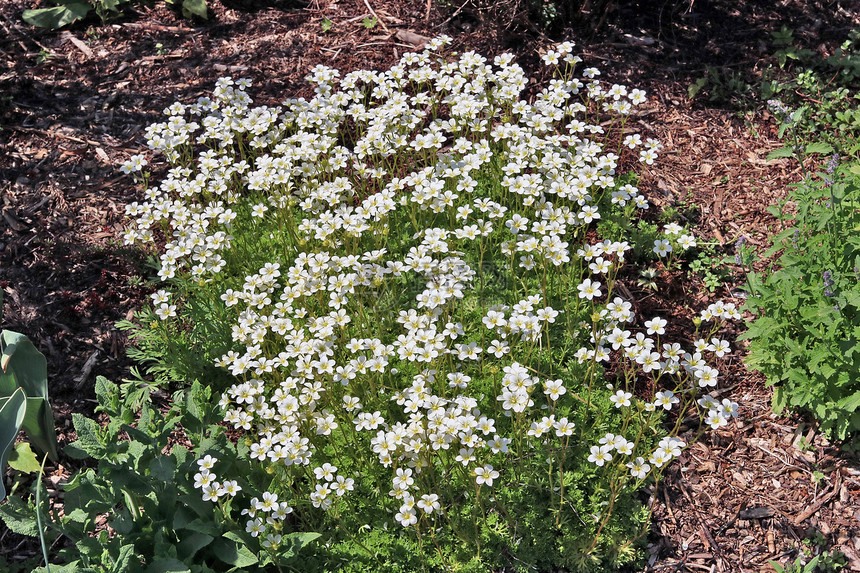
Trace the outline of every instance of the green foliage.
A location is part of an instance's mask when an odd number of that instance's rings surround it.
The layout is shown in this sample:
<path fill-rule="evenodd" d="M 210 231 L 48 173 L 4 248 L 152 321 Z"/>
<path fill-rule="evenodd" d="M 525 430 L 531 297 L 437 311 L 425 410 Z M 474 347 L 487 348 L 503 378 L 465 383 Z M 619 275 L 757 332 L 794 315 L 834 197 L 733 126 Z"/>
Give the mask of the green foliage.
<path fill-rule="evenodd" d="M 827 145 L 843 154 L 856 156 L 860 148 L 860 113 L 857 108 L 857 101 L 860 96 L 857 91 L 860 86 L 860 53 L 858 46 L 860 30 L 852 30 L 843 44 L 827 57 L 821 57 L 816 51 L 797 47 L 792 30 L 784 27 L 774 34 L 775 55 L 779 68 L 768 73 L 769 78 L 761 83 L 761 100 L 779 99 L 783 106 L 798 108 L 797 115 L 792 114 L 791 121 L 785 120 L 803 140 L 813 140 L 822 153 L 831 153 L 823 150 Z M 792 153 L 782 150 L 775 157 L 789 157 Z"/>
<path fill-rule="evenodd" d="M 768 561 L 777 573 L 829 573 L 842 570 L 845 567 L 847 560 L 845 555 L 838 551 L 832 552 L 825 551 L 812 557 L 805 555 L 799 555 L 794 562 L 787 562 L 784 566 L 772 560 Z"/>
<path fill-rule="evenodd" d="M 688 265 L 689 271 L 697 275 L 702 281 L 705 287 L 709 292 L 713 293 L 731 278 L 732 274 L 731 268 L 726 264 L 732 260 L 728 257 L 719 255 L 713 245 L 705 245 L 692 257 Z"/>
<path fill-rule="evenodd" d="M 321 23 L 321 29 L 324 33 L 329 31 L 332 29 L 333 23 L 330 19 L 326 18 L 324 18 Z"/>
<path fill-rule="evenodd" d="M 728 104 L 747 109 L 756 98 L 756 89 L 751 83 L 744 71 L 723 67 L 708 66 L 704 75 L 698 78 L 688 86 L 688 95 L 691 100 L 706 93 L 709 102 L 720 104 Z"/>
<path fill-rule="evenodd" d="M 84 1 L 71 1 L 65 2 L 61 0 L 56 2 L 57 6 L 46 8 L 25 10 L 22 16 L 24 21 L 34 26 L 45 28 L 55 29 L 63 27 L 85 17 L 88 13 L 94 9 L 91 3 Z"/>
<path fill-rule="evenodd" d="M 750 294 L 746 307 L 758 316 L 744 336 L 751 341 L 748 365 L 764 373 L 770 385 L 777 385 L 772 403 L 777 414 L 787 407 L 808 410 L 819 420 L 823 430 L 833 437 L 844 439 L 849 433 L 860 429 L 860 289 L 858 281 L 860 274 L 860 178 L 852 172 L 852 164 L 836 167 L 838 158 L 834 155 L 826 170 L 791 187 L 788 199 L 797 205 L 791 212 L 784 203 L 769 210 L 782 221 L 784 230 L 775 237 L 773 247 L 765 256 L 781 253 L 763 273 L 750 273 L 748 277 Z"/>
<path fill-rule="evenodd" d="M 37 27 L 53 29 L 59 29 L 84 18 L 92 12 L 96 13 L 103 23 L 113 17 L 120 16 L 124 5 L 132 4 L 135 0 L 52 0 L 56 6 L 45 8 L 24 10 L 22 17 L 25 22 Z M 195 16 L 205 19 L 207 15 L 207 7 L 206 0 L 173 0 L 163 0 L 170 5 L 179 4 L 184 18 L 190 19 Z"/>
<path fill-rule="evenodd" d="M 670 422 L 700 410 L 715 428 L 726 424 L 738 405 L 699 395 L 701 388 L 717 385 L 715 363 L 730 349 L 716 337 L 723 320 L 738 316 L 734 305 L 712 305 L 697 323 L 697 355 L 685 364 L 681 344 L 660 343 L 667 321 L 654 317 L 637 327 L 631 303 L 615 295 L 616 280 L 634 253 L 669 265 L 696 240 L 679 225 L 649 222 L 639 214 L 649 203 L 634 185 L 636 176 L 615 174 L 624 154 L 647 164 L 656 160 L 659 142 L 624 133 L 625 117 L 645 93 L 614 85 L 615 103 L 574 77 L 579 61 L 568 42 L 543 56 L 557 78 L 530 103 L 518 99 L 528 81 L 509 53 L 490 64 L 472 51 L 453 61 L 439 49 L 449 40 L 439 38 L 386 74 L 347 74 L 318 65 L 311 74 L 319 96 L 273 108 L 251 108 L 245 79 L 221 78 L 209 103 L 170 106 L 171 120 L 150 127 L 150 142 L 171 162 L 170 181 L 151 188 L 144 203 L 129 205 L 128 243 L 155 243 L 164 289 L 152 294 L 152 305 L 122 327 L 133 332 L 137 357 L 156 381 L 131 380 L 121 389 L 99 390 L 99 403 L 110 413 L 106 429 L 76 415 L 79 438 L 69 453 L 106 460 L 79 481 L 115 489 L 129 466 L 144 484 L 85 497 L 113 499 L 84 513 L 144 511 L 112 526 L 124 540 L 157 512 L 143 499 L 122 503 L 125 492 L 143 497 L 192 460 L 200 469 L 182 504 L 222 508 L 226 534 L 258 541 L 273 561 L 293 559 L 299 546 L 319 534 L 321 542 L 302 555 L 301 569 L 310 571 L 545 570 L 599 571 L 636 562 L 649 513 L 639 494 L 686 445 Z M 197 460 L 157 443 L 169 460 L 136 462 L 141 447 L 113 452 L 120 429 L 135 443 L 156 414 L 149 406 L 153 387 L 192 387 L 175 394 L 165 429 L 178 422 Z M 149 189 L 145 157 L 135 155 L 122 168 Z M 198 412 L 216 400 L 229 435 Z M 143 404 L 137 429 L 120 408 Z M 612 378 L 606 378 L 601 364 L 617 351 Z M 201 444 L 220 439 L 218 452 Z M 559 137 L 560 128 L 580 135 Z"/>
<path fill-rule="evenodd" d="M 64 535 L 74 542 L 74 548 L 61 550 L 57 556 L 67 567 L 100 571 L 124 571 L 133 565 L 147 567 L 151 571 L 207 571 L 248 570 L 273 564 L 286 565 L 295 559 L 300 549 L 315 539 L 317 535 L 298 532 L 284 532 L 284 544 L 289 550 L 275 555 L 261 546 L 258 539 L 235 531 L 235 516 L 229 499 L 217 504 L 202 501 L 194 489 L 195 473 L 199 471 L 196 457 L 206 455 L 216 456 L 239 476 L 244 489 L 253 488 L 249 482 L 255 475 L 249 466 L 245 448 L 232 444 L 213 421 L 220 417 L 210 389 L 198 383 L 172 397 L 172 406 L 165 412 L 146 400 L 139 409 L 129 408 L 116 385 L 99 376 L 95 385 L 100 409 L 109 419 L 104 427 L 79 413 L 72 414 L 78 440 L 66 447 L 66 454 L 75 459 L 94 459 L 98 466 L 76 473 L 64 487 L 64 504 L 62 518 L 55 513 L 48 526 L 50 536 Z M 10 529 L 24 535 L 35 535 L 35 505 L 12 497 L 10 502 L 0 507 L 0 516 Z M 107 529 L 97 525 L 106 513 L 108 517 Z"/>

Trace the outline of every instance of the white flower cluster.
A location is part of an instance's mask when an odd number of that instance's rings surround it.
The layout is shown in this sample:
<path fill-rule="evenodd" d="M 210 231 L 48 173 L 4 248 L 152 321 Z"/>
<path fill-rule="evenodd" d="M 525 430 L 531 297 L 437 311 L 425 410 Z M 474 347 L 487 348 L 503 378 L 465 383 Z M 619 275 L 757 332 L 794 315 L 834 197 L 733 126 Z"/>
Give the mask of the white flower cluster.
<path fill-rule="evenodd" d="M 159 276 L 165 280 L 187 275 L 201 281 L 217 281 L 227 267 L 237 225 L 280 234 L 283 249 L 239 284 L 222 290 L 221 301 L 236 314 L 231 336 L 238 347 L 217 362 L 239 379 L 220 399 L 228 423 L 251 437 L 250 457 L 263 463 L 300 469 L 305 485 L 314 464 L 308 499 L 325 510 L 355 487 L 352 479 L 338 474 L 325 442 L 335 432 L 356 445 L 367 442 L 379 463 L 393 472 L 391 496 L 401 503 L 395 518 L 406 526 L 416 523 L 419 515 L 444 511 L 439 494 L 420 491 L 422 471 L 445 459 L 464 468 L 478 487 L 492 487 L 505 463 L 515 428 L 522 427 L 533 440 L 570 439 L 575 427 L 558 403 L 569 392 L 562 379 L 545 379 L 526 367 L 526 357 L 569 306 L 592 305 L 598 321 L 607 327 L 576 355 L 580 361 L 607 361 L 610 349 L 619 350 L 646 373 L 693 372 L 703 387 L 716 384 L 716 371 L 703 363 L 700 353 L 683 354 L 679 345 L 663 344 L 621 328 L 634 319 L 631 303 L 619 298 L 602 305 L 603 282 L 579 276 L 579 264 L 608 284 L 631 245 L 621 242 L 584 243 L 585 232 L 603 208 L 649 207 L 637 187 L 617 181 L 618 155 L 605 150 L 606 135 L 598 114 L 626 115 L 645 100 L 645 92 L 619 85 L 605 88 L 593 67 L 575 77 L 571 42 L 543 56 L 549 66 L 563 61 L 568 67 L 529 103 L 518 98 L 528 81 L 509 53 L 488 61 L 471 51 L 450 62 L 436 52 L 450 40 L 442 36 L 421 53 L 405 53 L 398 64 L 385 72 L 359 71 L 346 74 L 318 65 L 307 78 L 317 86 L 315 98 L 289 100 L 281 107 L 251 107 L 246 80 L 219 79 L 213 98 L 168 108 L 169 119 L 147 129 L 148 143 L 175 164 L 162 183 L 146 191 L 146 201 L 127 207 L 136 224 L 125 234 L 128 242 L 155 242 L 157 227 L 166 238 Z M 553 293 L 530 294 L 521 289 L 517 297 L 482 310 L 479 325 L 461 324 L 465 301 L 478 287 L 485 252 L 508 273 L 536 277 L 550 269 L 575 275 L 572 292 Z M 278 525 L 293 509 L 271 491 L 245 509 L 250 535 L 267 534 L 268 547 L 279 543 Z M 417 284 L 419 292 L 394 311 L 399 330 L 380 331 L 384 317 L 368 315 L 367 302 L 381 292 L 403 292 L 402 283 Z M 644 452 L 627 465 L 637 479 L 669 460 L 685 444 L 668 437 L 655 452 Z M 634 457 L 636 443 L 609 435 L 589 459 L 601 466 L 615 451 Z M 655 160 L 661 144 L 633 133 L 622 140 L 647 165 Z M 497 364 L 501 386 L 490 397 L 470 386 L 488 364 Z M 207 467 L 198 480 L 207 500 L 238 490 L 217 482 Z M 162 290 L 153 297 L 159 318 L 175 317 L 177 307 Z M 650 407 L 670 409 L 679 399 L 669 391 L 658 392 Z M 207 146 L 191 167 L 181 164 L 195 143 Z M 662 335 L 666 321 L 656 317 L 647 323 L 648 334 Z M 632 394 L 620 390 L 613 401 L 618 408 L 630 408 Z M 726 304 L 710 316 L 728 312 Z"/>

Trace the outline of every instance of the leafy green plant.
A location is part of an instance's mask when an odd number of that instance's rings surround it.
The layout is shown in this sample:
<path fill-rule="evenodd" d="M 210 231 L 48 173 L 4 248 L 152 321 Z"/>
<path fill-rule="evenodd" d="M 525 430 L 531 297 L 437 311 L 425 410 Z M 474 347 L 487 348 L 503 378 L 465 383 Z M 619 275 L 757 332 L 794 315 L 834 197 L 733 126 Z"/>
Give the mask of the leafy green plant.
<path fill-rule="evenodd" d="M 691 100 L 707 93 L 708 101 L 721 104 L 731 104 L 742 108 L 749 108 L 756 99 L 756 91 L 744 71 L 727 68 L 709 66 L 704 75 L 698 78 L 688 86 L 688 95 Z"/>
<path fill-rule="evenodd" d="M 330 19 L 326 18 L 324 18 L 321 23 L 321 28 L 322 32 L 327 32 L 331 30 L 333 25 L 333 23 Z"/>
<path fill-rule="evenodd" d="M 52 0 L 55 6 L 46 8 L 32 9 L 25 10 L 22 15 L 25 22 L 37 27 L 53 29 L 59 29 L 84 18 L 92 12 L 96 13 L 103 23 L 113 16 L 121 14 L 123 6 L 131 3 L 135 0 Z M 195 16 L 207 18 L 207 9 L 206 0 L 181 0 L 181 9 L 184 17 L 189 19 Z M 169 4 L 178 4 L 180 0 L 164 0 Z"/>
<path fill-rule="evenodd" d="M 109 419 L 105 427 L 79 414 L 73 414 L 73 423 L 79 439 L 64 450 L 72 458 L 97 461 L 95 469 L 82 469 L 64 485 L 63 515 L 52 510 L 53 519 L 46 524 L 50 536 L 66 536 L 75 546 L 59 551 L 55 558 L 64 565 L 51 570 L 72 571 L 87 568 L 98 571 L 121 571 L 148 566 L 151 570 L 176 571 L 249 570 L 269 565 L 288 566 L 302 548 L 319 535 L 297 532 L 283 535 L 284 550 L 275 555 L 260 544 L 260 540 L 235 529 L 236 512 L 230 495 L 216 505 L 203 502 L 194 489 L 201 467 L 195 460 L 200 456 L 218 457 L 219 463 L 241 477 L 229 486 L 236 492 L 252 491 L 255 478 L 267 484 L 270 477 L 250 468 L 245 443 L 232 444 L 219 426 L 209 422 L 220 417 L 211 399 L 211 390 L 198 383 L 172 397 L 172 405 L 165 413 L 147 401 L 138 409 L 130 408 L 116 385 L 99 376 L 95 385 L 100 409 Z M 36 506 L 15 497 L 11 503 L 0 507 L 0 516 L 15 532 L 34 535 Z"/>
<path fill-rule="evenodd" d="M 795 561 L 782 565 L 770 559 L 768 562 L 774 569 L 778 573 L 828 573 L 838 571 L 844 568 L 846 561 L 845 555 L 837 551 L 830 553 L 825 551 L 815 556 L 810 558 L 804 555 L 799 555 Z"/>
<path fill-rule="evenodd" d="M 7 461 L 18 470 L 33 471 L 33 466 L 38 467 L 35 456 L 27 444 L 12 447 L 19 430 L 23 428 L 32 444 L 57 461 L 57 441 L 52 413 L 48 399 L 47 376 L 47 364 L 45 358 L 25 335 L 4 329 L 0 334 L 0 414 L 0 471 L 4 471 Z M 0 478 L 0 501 L 5 498 L 6 492 L 4 483 Z"/>
<path fill-rule="evenodd" d="M 286 535 L 313 531 L 323 536 L 301 565 L 307 570 L 385 571 L 539 569 L 601 570 L 636 561 L 648 513 L 637 491 L 657 479 L 693 436 L 677 435 L 687 413 L 701 414 L 703 426 L 724 427 L 737 413 L 738 404 L 706 394 L 719 381 L 716 367 L 731 349 L 717 334 L 725 321 L 739 317 L 733 304 L 717 303 L 701 311 L 694 352 L 685 354 L 660 316 L 636 325 L 631 303 L 616 295 L 617 279 L 636 249 L 669 265 L 696 240 L 675 223 L 660 227 L 641 218 L 650 203 L 635 186 L 636 174 L 615 174 L 625 159 L 650 164 L 657 160 L 660 142 L 624 132 L 628 114 L 646 99 L 643 91 L 616 85 L 604 92 L 593 68 L 580 69 L 569 42 L 541 56 L 556 78 L 530 102 L 519 98 L 528 81 L 509 53 L 489 62 L 474 51 L 452 56 L 443 52 L 450 38 L 440 37 L 384 74 L 316 67 L 309 76 L 318 95 L 312 100 L 290 100 L 278 108 L 252 107 L 246 79 L 220 78 L 209 101 L 169 107 L 170 118 L 147 128 L 147 141 L 171 163 L 165 182 L 150 187 L 145 157 L 133 156 L 121 168 L 150 190 L 144 202 L 130 205 L 127 242 L 153 246 L 163 287 L 133 323 L 142 358 L 163 370 L 170 346 L 189 346 L 223 370 L 220 379 L 190 366 L 184 379 L 211 387 L 243 468 L 226 455 L 199 458 L 198 496 L 213 507 L 234 499 L 226 484 L 263 475 L 268 481 L 254 498 L 235 498 L 244 515 L 235 525 L 281 556 Z M 601 366 L 616 355 L 612 377 Z"/>
<path fill-rule="evenodd" d="M 716 251 L 713 245 L 703 245 L 689 263 L 689 270 L 700 277 L 708 291 L 713 293 L 723 285 L 731 276 L 731 269 L 725 264 L 732 259 L 719 255 Z"/>
<path fill-rule="evenodd" d="M 378 23 L 377 17 L 365 17 L 362 21 L 362 26 L 366 29 L 371 29 L 375 28 Z"/>
<path fill-rule="evenodd" d="M 824 170 L 815 176 L 808 174 L 804 180 L 790 188 L 788 199 L 797 205 L 791 212 L 784 203 L 768 210 L 781 220 L 784 230 L 775 237 L 773 246 L 763 257 L 780 254 L 763 273 L 748 273 L 750 295 L 746 307 L 757 316 L 743 337 L 750 340 L 748 366 L 765 373 L 769 385 L 775 385 L 773 408 L 778 414 L 787 407 L 806 409 L 817 418 L 824 432 L 842 440 L 850 433 L 860 429 L 860 320 L 860 240 L 856 231 L 860 228 L 860 180 L 854 165 L 839 165 L 839 156 L 834 154 Z M 818 149 L 814 143 L 805 146 L 797 144 L 791 147 L 802 161 L 805 152 Z"/>
<path fill-rule="evenodd" d="M 816 51 L 798 47 L 792 31 L 784 26 L 781 30 L 774 33 L 775 56 L 779 67 L 777 72 L 768 74 L 769 78 L 762 82 L 761 99 L 767 101 L 777 98 L 782 106 L 797 108 L 794 129 L 805 139 L 829 145 L 843 154 L 855 156 L 860 150 L 860 119 L 856 112 L 858 95 L 857 90 L 860 86 L 860 53 L 857 49 L 860 31 L 852 30 L 843 44 L 827 57 L 821 57 Z"/>

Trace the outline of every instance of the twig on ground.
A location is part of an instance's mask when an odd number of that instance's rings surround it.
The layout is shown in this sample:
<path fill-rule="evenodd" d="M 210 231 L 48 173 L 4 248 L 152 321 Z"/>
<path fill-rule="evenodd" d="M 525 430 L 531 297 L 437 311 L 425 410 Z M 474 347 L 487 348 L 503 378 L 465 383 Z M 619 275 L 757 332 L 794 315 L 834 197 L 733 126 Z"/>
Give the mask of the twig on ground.
<path fill-rule="evenodd" d="M 805 510 L 796 516 L 792 521 L 793 525 L 798 526 L 818 510 L 838 493 L 841 486 L 841 476 L 837 471 L 832 490 L 824 496 L 822 496 Z"/>
<path fill-rule="evenodd" d="M 364 3 L 370 12 L 377 21 L 381 26 L 386 33 L 390 35 L 391 31 L 387 27 L 384 21 L 379 17 L 370 4 L 368 0 L 364 0 Z"/>

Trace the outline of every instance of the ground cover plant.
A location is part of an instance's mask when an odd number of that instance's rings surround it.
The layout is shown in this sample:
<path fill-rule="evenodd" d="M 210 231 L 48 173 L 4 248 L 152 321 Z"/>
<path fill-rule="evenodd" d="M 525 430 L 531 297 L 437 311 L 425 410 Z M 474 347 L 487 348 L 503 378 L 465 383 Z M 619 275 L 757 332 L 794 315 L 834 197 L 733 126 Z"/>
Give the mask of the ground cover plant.
<path fill-rule="evenodd" d="M 144 156 L 135 156 L 122 168 L 147 186 L 146 201 L 128 206 L 135 223 L 126 236 L 127 242 L 163 244 L 156 265 L 168 287 L 153 294 L 153 306 L 139 319 L 137 335 L 153 362 L 193 354 L 214 361 L 234 378 L 218 402 L 227 424 L 241 433 L 235 451 L 200 451 L 194 486 L 246 540 L 263 540 L 261 562 L 278 562 L 293 533 L 323 534 L 302 566 L 356 570 L 551 568 L 598 570 L 633 561 L 649 514 L 638 493 L 687 445 L 679 436 L 686 414 L 719 428 L 737 414 L 737 404 L 704 393 L 718 384 L 718 363 L 731 349 L 716 333 L 738 311 L 729 303 L 702 310 L 700 339 L 687 353 L 656 316 L 637 326 L 631 303 L 616 295 L 614 282 L 631 246 L 623 237 L 596 237 L 593 224 L 602 218 L 631 219 L 649 203 L 636 187 L 636 174 L 616 172 L 625 155 L 648 165 L 658 157 L 659 142 L 622 132 L 630 110 L 646 100 L 643 91 L 599 82 L 595 68 L 583 68 L 568 42 L 543 55 L 554 79 L 528 103 L 520 97 L 528 80 L 509 54 L 491 62 L 474 52 L 446 55 L 444 36 L 385 72 L 359 71 L 345 75 L 320 65 L 311 72 L 316 98 L 285 101 L 282 107 L 252 107 L 246 80 L 221 79 L 212 97 L 167 108 L 168 120 L 147 129 L 148 142 L 172 164 L 164 180 L 153 186 Z M 681 226 L 669 223 L 646 249 L 668 260 L 696 242 Z M 230 471 L 251 460 L 263 472 Z"/>

